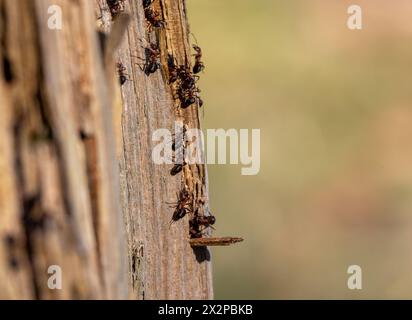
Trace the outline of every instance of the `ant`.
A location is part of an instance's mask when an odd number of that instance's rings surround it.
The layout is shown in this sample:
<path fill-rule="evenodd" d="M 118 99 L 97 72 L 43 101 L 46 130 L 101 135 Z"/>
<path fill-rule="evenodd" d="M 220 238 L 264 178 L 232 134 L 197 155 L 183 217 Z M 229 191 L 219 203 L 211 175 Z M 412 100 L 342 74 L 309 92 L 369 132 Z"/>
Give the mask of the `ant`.
<path fill-rule="evenodd" d="M 174 176 L 182 172 L 183 168 L 183 167 L 187 165 L 186 161 L 184 159 L 185 156 L 186 140 L 185 134 L 187 130 L 186 124 L 183 128 L 183 130 L 182 135 L 176 137 L 174 134 L 174 136 L 172 144 L 172 150 L 176 153 L 178 150 L 182 153 L 178 156 L 175 154 L 175 160 L 176 162 L 176 157 L 179 157 L 179 160 L 181 156 L 183 156 L 183 161 L 180 160 L 179 163 L 175 163 L 173 167 L 170 171 L 170 175 Z"/>
<path fill-rule="evenodd" d="M 201 91 L 199 89 L 195 87 L 191 89 L 184 90 L 180 87 L 177 92 L 177 95 L 181 103 L 181 108 L 184 109 L 188 108 L 190 106 L 195 103 L 199 103 L 199 106 L 203 105 L 203 101 L 199 98 L 198 93 Z"/>
<path fill-rule="evenodd" d="M 213 229 L 213 225 L 216 223 L 216 219 L 209 211 L 209 215 L 205 216 L 206 215 L 200 215 L 199 213 L 199 209 L 196 209 L 194 216 L 189 222 L 190 228 L 190 234 L 191 238 L 201 238 L 209 227 Z M 203 199 L 202 202 L 204 202 Z"/>
<path fill-rule="evenodd" d="M 177 81 L 179 77 L 180 67 L 177 66 L 175 62 L 175 58 L 170 54 L 168 54 L 168 61 L 169 79 L 169 84 L 171 84 Z"/>
<path fill-rule="evenodd" d="M 196 102 L 200 108 L 203 104 L 203 100 L 199 96 L 200 90 L 196 87 L 196 83 L 199 78 L 198 76 L 194 76 L 190 70 L 187 66 L 176 66 L 174 59 L 169 54 L 168 60 L 168 64 L 170 75 L 169 80 L 169 84 L 179 80 L 179 86 L 176 93 L 176 97 L 180 100 L 182 109 L 187 108 Z"/>
<path fill-rule="evenodd" d="M 181 65 L 177 66 L 175 58 L 170 54 L 168 54 L 169 84 L 171 84 L 179 80 L 179 85 L 176 94 L 175 98 L 179 99 L 181 103 L 180 105 L 182 109 L 186 109 L 193 104 L 196 103 L 201 107 L 203 106 L 203 100 L 199 96 L 200 90 L 196 87 L 196 83 L 199 78 L 199 76 L 193 74 L 188 66 Z"/>
<path fill-rule="evenodd" d="M 171 223 L 172 223 L 181 219 L 187 214 L 193 210 L 192 204 L 190 204 L 192 197 L 185 187 L 177 194 L 177 202 L 173 204 L 175 209 L 174 213 L 173 214 Z"/>
<path fill-rule="evenodd" d="M 149 46 L 144 48 L 145 52 L 145 59 L 141 58 L 138 58 L 145 61 L 143 67 L 141 68 L 148 77 L 151 74 L 156 72 L 161 67 L 160 60 L 160 50 L 157 44 L 152 42 Z"/>
<path fill-rule="evenodd" d="M 196 52 L 196 54 L 194 54 L 195 60 L 195 64 L 193 68 L 193 73 L 196 74 L 200 73 L 201 72 L 205 69 L 204 63 L 201 61 L 202 57 L 202 52 L 201 48 L 197 45 L 193 45 L 193 48 Z"/>
<path fill-rule="evenodd" d="M 185 135 L 188 129 L 187 125 L 186 124 L 182 127 L 182 131 L 177 133 L 179 134 L 177 136 L 176 138 L 176 134 L 173 134 L 172 149 L 172 151 L 174 151 L 178 150 L 183 147 L 186 147 L 186 139 Z"/>
<path fill-rule="evenodd" d="M 117 68 L 117 73 L 118 71 L 120 85 L 122 86 L 129 80 L 126 71 L 127 70 L 125 66 L 124 66 L 122 62 L 119 62 L 116 64 Z"/>
<path fill-rule="evenodd" d="M 179 66 L 181 67 L 178 67 L 178 77 L 180 80 L 181 84 L 181 88 L 185 89 L 185 90 L 189 89 L 193 89 L 195 87 L 196 83 L 199 78 L 199 76 L 193 76 L 188 67 L 183 66 Z"/>
<path fill-rule="evenodd" d="M 196 216 L 195 218 L 191 219 L 189 223 L 190 227 L 190 231 L 189 232 L 191 238 L 201 238 L 204 234 L 207 228 L 212 227 L 210 228 L 214 228 L 212 226 L 216 221 L 215 217 L 213 216 Z M 201 226 L 204 226 L 204 229 L 200 229 Z"/>
<path fill-rule="evenodd" d="M 124 11 L 124 4 L 125 0 L 107 0 L 107 3 L 108 5 L 112 16 L 115 17 L 120 13 Z"/>
<path fill-rule="evenodd" d="M 196 217 L 192 219 L 192 223 L 199 226 L 209 227 L 215 224 L 216 223 L 216 219 L 213 215 L 209 215 L 207 216 L 196 216 Z"/>
<path fill-rule="evenodd" d="M 147 8 L 146 6 L 144 11 L 145 13 L 145 17 L 149 24 L 148 23 L 148 28 L 150 32 L 153 27 L 156 28 L 165 28 L 165 21 L 161 18 L 159 18 L 160 14 L 160 13 L 154 10 L 149 6 Z"/>

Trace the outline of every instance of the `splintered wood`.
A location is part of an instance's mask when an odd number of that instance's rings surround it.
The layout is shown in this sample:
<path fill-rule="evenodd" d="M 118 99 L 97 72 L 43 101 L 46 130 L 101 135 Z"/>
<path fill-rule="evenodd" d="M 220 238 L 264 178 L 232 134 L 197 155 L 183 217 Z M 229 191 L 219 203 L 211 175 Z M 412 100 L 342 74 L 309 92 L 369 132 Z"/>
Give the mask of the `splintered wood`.
<path fill-rule="evenodd" d="M 192 247 L 196 247 L 215 246 L 228 246 L 243 241 L 243 238 L 237 237 L 211 237 L 209 238 L 198 238 L 190 239 L 189 242 Z"/>

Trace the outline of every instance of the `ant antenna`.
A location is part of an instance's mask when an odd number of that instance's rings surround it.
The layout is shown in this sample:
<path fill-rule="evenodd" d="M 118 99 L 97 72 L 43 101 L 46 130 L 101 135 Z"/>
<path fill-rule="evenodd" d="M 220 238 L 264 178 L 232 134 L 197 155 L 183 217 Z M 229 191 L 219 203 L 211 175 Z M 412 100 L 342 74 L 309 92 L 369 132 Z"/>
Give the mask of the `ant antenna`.
<path fill-rule="evenodd" d="M 193 38 L 195 41 L 196 45 L 198 45 L 198 42 L 196 36 L 191 32 L 190 34 Z"/>

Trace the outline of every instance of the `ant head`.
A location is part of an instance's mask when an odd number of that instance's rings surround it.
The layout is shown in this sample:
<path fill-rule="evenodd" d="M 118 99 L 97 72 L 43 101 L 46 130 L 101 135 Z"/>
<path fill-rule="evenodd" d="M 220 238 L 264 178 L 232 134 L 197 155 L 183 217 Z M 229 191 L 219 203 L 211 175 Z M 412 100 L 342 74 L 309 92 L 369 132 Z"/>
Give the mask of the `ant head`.
<path fill-rule="evenodd" d="M 190 33 L 190 34 L 193 38 L 196 44 L 197 45 L 193 45 L 193 47 L 196 51 L 195 46 L 198 48 L 200 47 L 197 46 L 198 42 L 197 39 L 193 33 Z"/>
<path fill-rule="evenodd" d="M 197 63 L 196 63 L 193 68 L 193 73 L 196 74 L 197 74 L 203 71 L 205 68 L 204 64 L 201 62 Z"/>

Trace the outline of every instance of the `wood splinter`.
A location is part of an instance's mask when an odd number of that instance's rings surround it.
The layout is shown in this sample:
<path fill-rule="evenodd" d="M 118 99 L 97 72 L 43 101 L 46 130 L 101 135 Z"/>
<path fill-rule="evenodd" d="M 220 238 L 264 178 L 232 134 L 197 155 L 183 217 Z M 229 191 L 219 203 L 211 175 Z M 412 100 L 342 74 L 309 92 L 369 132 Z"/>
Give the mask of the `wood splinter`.
<path fill-rule="evenodd" d="M 245 239 L 238 237 L 218 237 L 214 238 L 210 237 L 212 238 L 194 238 L 189 240 L 189 242 L 192 247 L 211 246 L 226 246 L 240 242 L 241 242 Z"/>

